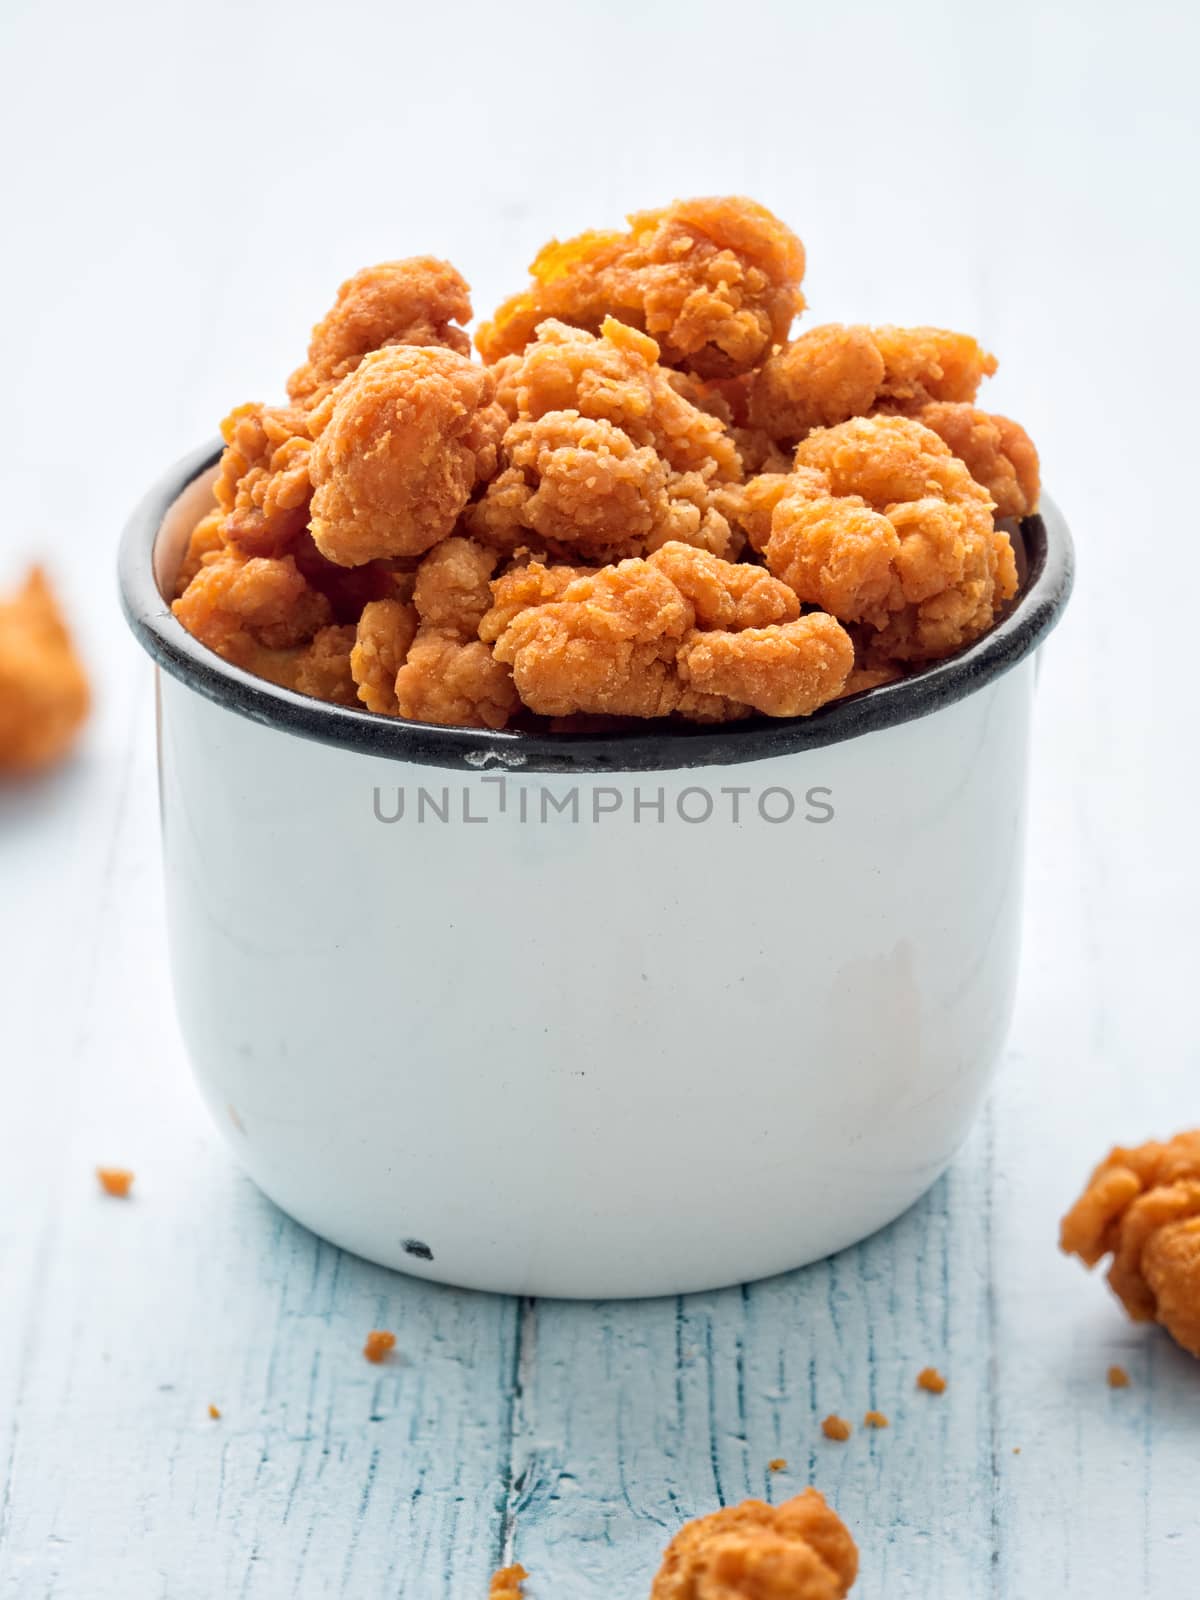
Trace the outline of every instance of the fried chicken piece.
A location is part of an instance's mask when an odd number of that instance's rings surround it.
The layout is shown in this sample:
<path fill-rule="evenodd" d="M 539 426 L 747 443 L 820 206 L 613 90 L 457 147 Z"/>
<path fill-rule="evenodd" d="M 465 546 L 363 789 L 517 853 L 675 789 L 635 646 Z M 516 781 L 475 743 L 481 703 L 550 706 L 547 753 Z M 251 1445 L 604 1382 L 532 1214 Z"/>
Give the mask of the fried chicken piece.
<path fill-rule="evenodd" d="M 503 728 L 520 706 L 511 673 L 493 653 L 490 647 L 478 639 L 464 643 L 456 633 L 422 626 L 394 683 L 398 715 L 412 720 L 449 726 Z"/>
<path fill-rule="evenodd" d="M 694 625 L 694 611 L 673 582 L 643 559 L 634 558 L 573 579 L 559 599 L 518 612 L 499 636 L 495 646 L 496 658 L 511 665 L 520 699 L 534 711 L 551 716 L 566 716 L 576 712 L 644 717 L 664 716 L 679 709 L 684 693 L 674 664 L 679 648 Z M 485 636 L 492 631 L 486 618 L 481 630 Z"/>
<path fill-rule="evenodd" d="M 236 408 L 222 421 L 221 430 L 226 443 L 213 489 L 217 505 L 224 516 L 222 531 L 225 541 L 236 544 L 247 556 L 276 556 L 285 554 L 308 523 L 312 486 L 309 474 L 309 455 L 312 447 L 307 415 L 300 406 L 276 407 L 248 404 Z"/>
<path fill-rule="evenodd" d="M 520 611 L 559 600 L 570 583 L 588 569 L 566 565 L 546 565 L 538 559 L 509 569 L 491 583 L 492 606 L 479 624 L 479 635 L 485 642 L 494 643 Z"/>
<path fill-rule="evenodd" d="M 450 263 L 428 255 L 384 263 L 361 270 L 341 285 L 333 308 L 313 329 L 306 362 L 287 380 L 289 397 L 308 406 L 316 403 L 356 368 L 365 354 L 392 345 L 443 346 L 466 357 L 470 350 L 470 339 L 462 326 L 473 316 L 467 283 Z"/>
<path fill-rule="evenodd" d="M 292 666 L 275 679 L 299 693 L 353 708 L 359 704 L 356 681 L 352 669 L 352 652 L 357 638 L 354 625 L 328 625 L 318 631 L 308 645 L 299 648 Z"/>
<path fill-rule="evenodd" d="M 973 402 L 981 380 L 995 371 L 997 362 L 970 336 L 936 328 L 906 328 L 829 324 L 810 329 L 769 356 L 752 380 L 748 421 L 776 440 L 795 444 L 815 428 L 828 427 L 880 410 L 910 412 L 932 401 Z"/>
<path fill-rule="evenodd" d="M 415 607 L 397 600 L 384 599 L 367 603 L 357 623 L 354 645 L 350 657 L 351 670 L 359 699 L 372 711 L 398 716 L 395 688 L 396 677 L 404 663 L 418 628 L 418 619 Z"/>
<path fill-rule="evenodd" d="M 420 624 L 394 681 L 395 713 L 412 720 L 448 725 L 503 728 L 520 706 L 509 669 L 494 657 L 491 644 L 478 638 L 480 624 L 492 601 L 490 578 L 498 559 L 497 554 L 463 537 L 453 537 L 426 555 L 417 571 L 413 605 Z"/>
<path fill-rule="evenodd" d="M 42 568 L 34 566 L 20 589 L 9 598 L 0 598 L 0 774 L 30 773 L 62 760 L 72 746 L 90 710 L 90 692 L 86 674 L 76 654 L 65 621 Z"/>
<path fill-rule="evenodd" d="M 1112 1258 L 1107 1280 L 1132 1319 L 1139 1321 L 1159 1321 L 1186 1351 L 1200 1358 L 1200 1128 L 1177 1135 L 1165 1143 L 1151 1142 L 1132 1148 L 1115 1147 L 1093 1173 L 1081 1197 L 1062 1220 L 1060 1248 L 1079 1257 L 1091 1269 L 1107 1254 Z"/>
<path fill-rule="evenodd" d="M 225 514 L 218 508 L 209 512 L 199 520 L 192 532 L 175 580 L 174 597 L 179 598 L 208 558 L 217 554 L 224 548 L 226 542 L 223 530 Z"/>
<path fill-rule="evenodd" d="M 650 1600 L 844 1600 L 858 1573 L 858 1550 L 848 1530 L 817 1490 L 811 1488 L 776 1507 L 752 1499 L 687 1523 L 669 1544 L 650 1591 Z"/>
<path fill-rule="evenodd" d="M 505 374 L 507 404 L 518 413 L 501 441 L 502 470 L 466 516 L 473 535 L 503 550 L 534 543 L 558 559 L 604 563 L 650 552 L 676 539 L 729 557 L 741 544 L 720 506 L 720 487 L 741 477 L 737 450 L 717 417 L 692 405 L 658 363 L 655 341 L 609 318 L 598 337 L 553 321 L 542 326 L 538 340 Z"/>
<path fill-rule="evenodd" d="M 748 372 L 774 345 L 785 339 L 793 318 L 803 307 L 804 249 L 798 238 L 764 207 L 742 197 L 713 197 L 675 202 L 666 208 L 630 215 L 630 231 L 590 231 L 564 242 L 550 241 L 532 262 L 530 288 L 508 300 L 478 332 L 475 341 L 486 362 L 523 349 L 548 317 L 596 332 L 609 315 L 656 338 L 665 364 L 709 377 Z"/>
<path fill-rule="evenodd" d="M 287 666 L 271 657 L 306 644 L 332 620 L 328 599 L 309 585 L 291 555 L 276 558 L 246 557 L 230 545 L 204 563 L 172 608 L 183 626 L 209 648 L 239 667 L 269 678 Z"/>
<path fill-rule="evenodd" d="M 841 694 L 853 664 L 853 645 L 848 635 L 833 617 L 817 611 L 785 624 L 731 631 L 697 631 L 682 647 L 677 660 L 681 679 L 694 691 L 741 703 L 771 717 L 807 716 Z"/>
<path fill-rule="evenodd" d="M 990 499 L 939 437 L 912 419 L 874 415 L 813 432 L 796 450 L 796 471 L 781 484 L 776 477 L 742 491 L 751 542 L 759 543 L 769 506 L 770 528 L 763 550 L 768 569 L 794 589 L 802 602 L 818 605 L 846 623 L 865 623 L 875 631 L 872 648 L 878 660 L 923 661 L 938 659 L 979 636 L 993 623 L 998 606 L 1017 592 L 1015 557 L 1007 533 L 994 527 Z"/>
<path fill-rule="evenodd" d="M 728 551 L 734 541 L 727 519 L 718 511 L 701 473 L 675 474 L 651 445 L 636 446 L 625 432 L 607 420 L 582 418 L 577 411 L 563 410 L 512 423 L 503 440 L 503 455 L 509 464 L 490 485 L 482 500 L 467 510 L 467 525 L 475 535 L 500 549 L 515 549 L 534 540 L 549 553 L 601 564 L 652 550 L 675 538 Z"/>
<path fill-rule="evenodd" d="M 424 558 L 417 569 L 413 597 L 415 608 L 422 625 L 458 634 L 464 639 L 477 638 L 480 623 L 492 605 L 491 578 L 497 564 L 497 553 L 465 537 L 457 536 L 446 539 Z"/>
<path fill-rule="evenodd" d="M 747 629 L 794 621 L 801 612 L 794 592 L 759 566 L 722 560 L 705 551 L 674 542 L 653 553 L 649 564 L 670 578 L 694 609 L 696 627 L 707 629 Z"/>
<path fill-rule="evenodd" d="M 995 504 L 996 517 L 1021 518 L 1036 512 L 1040 493 L 1040 468 L 1037 450 L 1025 429 L 1010 419 L 983 411 L 966 402 L 934 401 L 914 411 L 915 418 L 942 438 L 956 457 L 965 464 L 972 477 L 988 491 Z"/>
<path fill-rule="evenodd" d="M 738 481 L 742 474 L 738 454 L 720 419 L 684 397 L 659 361 L 660 351 L 654 339 L 611 317 L 604 318 L 596 335 L 555 320 L 539 327 L 537 338 L 519 360 L 505 365 L 505 399 L 517 419 L 535 419 L 554 411 L 577 411 L 581 417 L 612 422 L 638 446 L 649 445 L 678 473 L 698 472 L 710 481 Z"/>
<path fill-rule="evenodd" d="M 492 613 L 481 623 L 481 637 L 496 638 L 496 659 L 511 664 L 520 699 L 533 711 L 558 718 L 578 713 L 635 717 L 678 715 L 697 721 L 726 721 L 756 710 L 768 715 L 804 715 L 839 692 L 853 662 L 853 645 L 832 618 L 797 618 L 795 602 L 767 575 L 673 542 L 647 559 L 635 558 L 558 583 L 541 567 L 526 582 L 545 585 L 558 596 L 514 612 L 504 579 L 496 587 L 503 623 Z M 751 627 L 749 618 L 792 618 Z"/>
<path fill-rule="evenodd" d="M 356 566 L 372 559 L 419 555 L 450 533 L 476 485 L 496 471 L 498 441 L 508 419 L 494 401 L 494 383 L 487 371 L 446 348 L 397 345 L 369 354 L 314 412 L 313 428 L 317 436 L 309 461 L 314 491 L 310 529 L 319 552 L 338 565 Z"/>

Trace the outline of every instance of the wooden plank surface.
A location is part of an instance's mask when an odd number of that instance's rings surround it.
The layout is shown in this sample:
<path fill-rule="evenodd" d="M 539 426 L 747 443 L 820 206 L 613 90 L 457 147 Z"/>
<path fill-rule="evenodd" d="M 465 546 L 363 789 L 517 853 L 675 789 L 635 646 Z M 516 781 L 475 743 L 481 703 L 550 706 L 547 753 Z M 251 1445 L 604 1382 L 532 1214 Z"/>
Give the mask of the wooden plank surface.
<path fill-rule="evenodd" d="M 1159 1334 L 1134 1327 L 1054 1246 L 1057 1215 L 1106 1144 L 1200 1122 L 1193 992 L 1198 959 L 1192 605 L 1200 574 L 1190 489 L 1200 237 L 1185 194 L 1197 153 L 1194 14 L 1172 6 L 943 8 L 652 5 L 598 12 L 540 5 L 410 12 L 363 2 L 342 8 L 183 6 L 8 7 L 0 19 L 0 127 L 11 162 L 0 422 L 7 514 L 0 528 L 0 582 L 32 551 L 48 551 L 98 680 L 98 712 L 79 762 L 46 783 L 0 793 L 0 1600 L 212 1600 L 213 1595 L 472 1600 L 502 1558 L 531 1568 L 530 1600 L 638 1598 L 677 1524 L 715 1504 L 818 1484 L 852 1525 L 863 1549 L 862 1599 L 1194 1594 L 1200 1565 L 1200 1372 Z M 113 538 L 130 503 L 237 399 L 276 392 L 306 328 L 344 274 L 368 260 L 434 249 L 462 263 L 484 309 L 510 288 L 540 241 L 679 193 L 732 188 L 758 194 L 795 223 L 809 245 L 811 320 L 937 321 L 973 329 L 1003 356 L 991 402 L 1028 422 L 1080 543 L 1081 581 L 1071 615 L 1045 656 L 1038 698 L 1023 987 L 1010 1047 L 986 1114 L 947 1178 L 899 1224 L 828 1263 L 746 1290 L 633 1305 L 522 1304 L 420 1285 L 337 1253 L 282 1217 L 234 1170 L 191 1089 L 173 1021 L 163 943 L 150 680 L 113 600 Z M 885 1410 L 893 1426 L 831 1445 L 819 1419 Z M 99 1159 L 137 1168 L 133 1202 L 106 1202 L 91 1175 Z M 397 1330 L 397 1358 L 375 1370 L 359 1354 L 369 1326 Z M 939 1400 L 913 1389 L 927 1361 L 951 1379 Z M 1130 1369 L 1130 1391 L 1105 1388 L 1111 1360 Z"/>

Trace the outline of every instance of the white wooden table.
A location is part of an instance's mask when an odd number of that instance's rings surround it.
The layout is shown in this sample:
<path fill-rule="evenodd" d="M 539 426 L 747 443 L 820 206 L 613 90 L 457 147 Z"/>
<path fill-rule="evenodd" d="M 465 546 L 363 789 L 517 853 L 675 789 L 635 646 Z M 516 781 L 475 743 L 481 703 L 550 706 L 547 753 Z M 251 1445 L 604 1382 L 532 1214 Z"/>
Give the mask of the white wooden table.
<path fill-rule="evenodd" d="M 48 553 L 98 680 L 99 706 L 80 760 L 45 783 L 0 795 L 0 1600 L 210 1600 L 214 1597 L 472 1600 L 502 1558 L 528 1565 L 532 1600 L 638 1600 L 673 1529 L 721 1502 L 819 1485 L 860 1538 L 863 1599 L 1200 1594 L 1200 1369 L 1155 1332 L 1134 1328 L 1055 1246 L 1057 1216 L 1104 1147 L 1198 1122 L 1194 597 L 1200 577 L 1195 481 L 1197 224 L 1186 195 L 1199 147 L 1192 70 L 1199 35 L 1183 8 L 860 6 L 483 7 L 82 5 L 11 5 L 0 19 L 0 132 L 6 153 L 0 577 L 13 579 L 26 553 Z M 823 1265 L 740 1291 L 643 1304 L 522 1304 L 428 1287 L 343 1256 L 280 1216 L 236 1171 L 192 1093 L 173 1019 L 163 945 L 150 674 L 115 612 L 113 539 L 141 488 L 241 398 L 273 395 L 340 278 L 364 262 L 423 249 L 451 255 L 490 307 L 544 238 L 685 192 L 750 191 L 791 219 L 809 244 L 812 319 L 931 321 L 972 329 L 1003 357 L 991 402 L 1028 422 L 1081 549 L 1078 597 L 1044 659 L 1037 726 L 1024 975 L 1012 1041 L 987 1113 L 946 1180 L 892 1229 Z M 819 1418 L 884 1409 L 892 1428 L 828 1444 Z M 105 1201 L 91 1173 L 98 1160 L 137 1169 L 133 1201 Z M 368 1327 L 396 1329 L 397 1358 L 374 1369 L 359 1354 Z M 914 1392 L 914 1373 L 933 1361 L 951 1380 L 940 1400 Z M 1130 1369 L 1129 1391 L 1105 1387 L 1111 1361 Z"/>

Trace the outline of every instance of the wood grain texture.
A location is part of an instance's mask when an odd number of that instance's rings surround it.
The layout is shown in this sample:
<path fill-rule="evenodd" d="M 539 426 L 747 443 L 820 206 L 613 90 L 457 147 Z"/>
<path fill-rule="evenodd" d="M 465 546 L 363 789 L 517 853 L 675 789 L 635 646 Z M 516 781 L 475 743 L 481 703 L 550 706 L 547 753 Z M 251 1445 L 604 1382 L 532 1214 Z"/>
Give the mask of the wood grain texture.
<path fill-rule="evenodd" d="M 0 1600 L 482 1599 L 491 1567 L 515 1555 L 533 1572 L 529 1600 L 639 1600 L 665 1541 L 684 1518 L 751 1493 L 780 1498 L 811 1480 L 829 1495 L 860 1538 L 863 1600 L 1194 1595 L 1200 1566 L 1200 1373 L 1156 1331 L 1135 1328 L 1054 1245 L 1057 1215 L 1105 1146 L 1200 1122 L 1193 992 L 1199 959 L 1191 600 L 1200 577 L 1190 498 L 1200 238 L 1187 193 L 1200 147 L 1191 71 L 1200 34 L 1195 14 L 1169 4 L 982 8 L 677 4 L 587 10 L 540 3 L 418 12 L 374 3 L 206 8 L 139 3 L 100 8 L 9 5 L 0 17 L 0 135 L 11 152 L 5 214 L 19 243 L 0 259 L 6 383 L 0 386 L 0 583 L 30 551 L 48 551 L 98 680 L 98 713 L 79 761 L 45 783 L 0 792 Z M 115 611 L 114 534 L 141 489 L 241 398 L 273 395 L 338 280 L 365 261 L 434 249 L 463 265 L 485 310 L 512 287 L 540 241 L 680 193 L 742 188 L 793 219 L 809 245 L 811 320 L 935 321 L 972 329 L 1003 357 L 988 402 L 1028 423 L 1081 546 L 1078 597 L 1043 660 L 1035 741 L 1024 980 L 1010 1047 L 987 1113 L 946 1179 L 896 1226 L 830 1262 L 746 1290 L 634 1305 L 523 1304 L 428 1287 L 339 1254 L 281 1216 L 234 1170 L 191 1089 L 173 1021 L 163 942 L 150 676 Z M 91 1176 L 98 1160 L 137 1169 L 131 1202 L 105 1200 Z M 370 1326 L 394 1328 L 398 1353 L 378 1369 L 359 1353 Z M 915 1372 L 933 1361 L 951 1380 L 941 1399 L 915 1392 Z M 822 1440 L 818 1421 L 835 1409 L 856 1423 L 847 1445 Z M 1131 1390 L 1105 1388 L 1110 1361 L 1129 1367 Z M 878 1434 L 858 1426 L 870 1406 L 893 1420 Z"/>

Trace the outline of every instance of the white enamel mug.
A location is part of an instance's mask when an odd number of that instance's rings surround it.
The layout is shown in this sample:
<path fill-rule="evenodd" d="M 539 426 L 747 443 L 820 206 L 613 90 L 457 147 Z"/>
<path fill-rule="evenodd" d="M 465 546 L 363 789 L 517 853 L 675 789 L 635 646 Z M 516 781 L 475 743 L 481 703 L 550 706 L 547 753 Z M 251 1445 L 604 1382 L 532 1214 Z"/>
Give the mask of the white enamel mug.
<path fill-rule="evenodd" d="M 251 1178 L 285 1211 L 332 1242 L 379 1263 L 452 1284 L 516 1294 L 621 1298 L 713 1288 L 798 1267 L 858 1241 L 902 1213 L 944 1170 L 977 1113 L 1009 1027 L 1019 953 L 1027 747 L 1036 650 L 1067 604 L 1074 563 L 1069 533 L 1052 505 L 1025 523 L 1021 598 L 985 638 L 950 660 L 802 719 L 706 728 L 657 727 L 607 737 L 443 729 L 326 704 L 275 687 L 223 662 L 182 629 L 166 601 L 188 532 L 209 501 L 215 451 L 207 449 L 177 467 L 134 514 L 121 549 L 122 600 L 135 633 L 159 665 L 160 769 L 171 962 L 183 1036 L 211 1115 Z"/>

